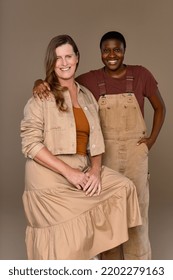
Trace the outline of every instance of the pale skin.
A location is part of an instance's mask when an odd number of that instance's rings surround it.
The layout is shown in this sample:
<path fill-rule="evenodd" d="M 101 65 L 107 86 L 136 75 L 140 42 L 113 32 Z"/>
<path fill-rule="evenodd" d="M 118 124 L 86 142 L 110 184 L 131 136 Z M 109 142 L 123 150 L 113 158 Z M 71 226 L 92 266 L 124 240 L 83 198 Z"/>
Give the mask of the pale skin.
<path fill-rule="evenodd" d="M 62 161 L 55 156 L 45 147 L 44 147 L 35 155 L 34 160 L 46 167 L 62 175 L 72 184 L 78 189 L 84 191 L 87 196 L 99 195 L 101 191 L 101 160 L 102 156 L 98 155 L 90 158 L 91 164 L 90 168 L 86 172 L 82 172 L 81 170 L 73 168 Z M 56 48 L 57 61 L 56 62 L 54 71 L 59 81 L 62 86 L 68 87 L 70 94 L 72 103 L 74 107 L 80 107 L 77 98 L 77 91 L 75 81 L 74 79 L 76 67 L 78 62 L 78 57 L 74 52 L 72 46 L 68 43 Z"/>
<path fill-rule="evenodd" d="M 124 59 L 125 51 L 123 43 L 118 40 L 114 39 L 110 39 L 103 42 L 101 48 L 101 59 L 105 66 L 105 70 L 111 77 L 120 78 L 126 74 L 126 67 L 123 63 Z M 164 102 L 159 91 L 159 89 L 154 95 L 148 98 L 149 101 L 154 111 L 152 127 L 150 134 L 148 137 L 141 138 L 137 143 L 138 146 L 142 143 L 146 144 L 149 150 L 151 149 L 156 140 L 158 136 L 164 121 L 166 111 Z M 33 94 L 38 95 L 41 99 L 45 98 L 49 98 L 50 90 L 49 84 L 41 80 L 37 80 L 34 86 L 33 90 Z"/>

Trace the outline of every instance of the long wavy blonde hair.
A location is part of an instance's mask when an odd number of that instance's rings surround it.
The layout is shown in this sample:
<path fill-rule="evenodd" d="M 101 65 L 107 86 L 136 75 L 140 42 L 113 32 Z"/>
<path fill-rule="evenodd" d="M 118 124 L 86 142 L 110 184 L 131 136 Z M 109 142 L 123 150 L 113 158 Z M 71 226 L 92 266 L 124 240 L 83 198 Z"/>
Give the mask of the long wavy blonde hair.
<path fill-rule="evenodd" d="M 77 46 L 73 39 L 68 35 L 64 34 L 66 35 L 59 35 L 51 39 L 51 40 L 47 48 L 45 58 L 45 64 L 46 76 L 45 80 L 50 86 L 50 88 L 55 97 L 56 103 L 60 111 L 67 111 L 67 107 L 64 101 L 63 92 L 68 89 L 67 88 L 60 85 L 58 78 L 55 73 L 54 68 L 55 70 L 56 59 L 57 59 L 55 50 L 58 47 L 68 43 L 72 46 L 74 52 L 78 57 L 78 61 L 76 69 L 77 69 L 80 57 L 80 54 Z"/>

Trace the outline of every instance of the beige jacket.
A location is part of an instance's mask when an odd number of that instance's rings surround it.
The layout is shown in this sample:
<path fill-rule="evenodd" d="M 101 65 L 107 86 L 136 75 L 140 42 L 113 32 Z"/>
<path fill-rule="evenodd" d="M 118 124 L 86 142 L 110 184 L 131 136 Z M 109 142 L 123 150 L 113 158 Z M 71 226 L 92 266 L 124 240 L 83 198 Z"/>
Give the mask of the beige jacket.
<path fill-rule="evenodd" d="M 58 109 L 53 94 L 50 99 L 42 101 L 38 98 L 31 97 L 24 108 L 24 118 L 21 122 L 22 152 L 24 153 L 25 157 L 34 158 L 39 151 L 45 146 L 46 146 L 53 155 L 64 154 L 76 154 L 76 129 L 71 100 L 69 91 L 64 92 L 65 102 L 68 107 L 68 112 L 63 112 Z M 104 143 L 103 136 L 101 131 L 100 122 L 98 115 L 98 104 L 90 91 L 77 83 L 78 89 L 78 101 L 88 120 L 90 128 L 90 132 L 88 148 L 91 155 L 92 156 L 104 153 Z"/>

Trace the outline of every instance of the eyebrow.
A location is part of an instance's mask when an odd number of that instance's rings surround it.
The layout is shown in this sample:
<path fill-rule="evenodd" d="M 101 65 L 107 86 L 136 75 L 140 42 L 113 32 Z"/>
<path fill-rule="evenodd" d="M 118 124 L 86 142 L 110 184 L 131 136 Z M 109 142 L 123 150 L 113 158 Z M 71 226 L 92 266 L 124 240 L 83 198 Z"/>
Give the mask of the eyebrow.
<path fill-rule="evenodd" d="M 70 54 L 66 54 L 65 56 L 74 55 L 76 54 L 74 53 L 68 53 Z M 63 57 L 59 55 L 55 56 L 60 58 Z"/>

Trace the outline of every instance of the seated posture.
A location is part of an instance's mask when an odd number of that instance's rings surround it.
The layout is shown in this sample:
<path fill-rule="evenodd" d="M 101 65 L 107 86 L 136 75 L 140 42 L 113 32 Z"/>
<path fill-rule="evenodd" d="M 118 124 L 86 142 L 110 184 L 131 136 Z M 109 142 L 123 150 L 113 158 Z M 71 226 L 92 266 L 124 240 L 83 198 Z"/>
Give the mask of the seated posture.
<path fill-rule="evenodd" d="M 53 38 L 48 45 L 45 58 L 46 76 L 45 81 L 50 85 L 51 95 L 49 100 L 31 97 L 24 108 L 24 117 L 21 124 L 22 150 L 26 158 L 25 181 L 25 190 L 23 196 L 23 202 L 28 224 L 26 231 L 26 243 L 28 259 L 53 260 L 68 260 L 72 259 L 79 260 L 85 260 L 92 259 L 100 253 L 120 245 L 128 240 L 128 228 L 135 227 L 141 224 L 141 219 L 135 186 L 132 181 L 119 173 L 102 165 L 102 155 L 104 151 L 104 142 L 98 114 L 98 104 L 89 90 L 75 82 L 75 74 L 79 61 L 79 51 L 73 39 L 67 35 L 60 35 Z"/>

